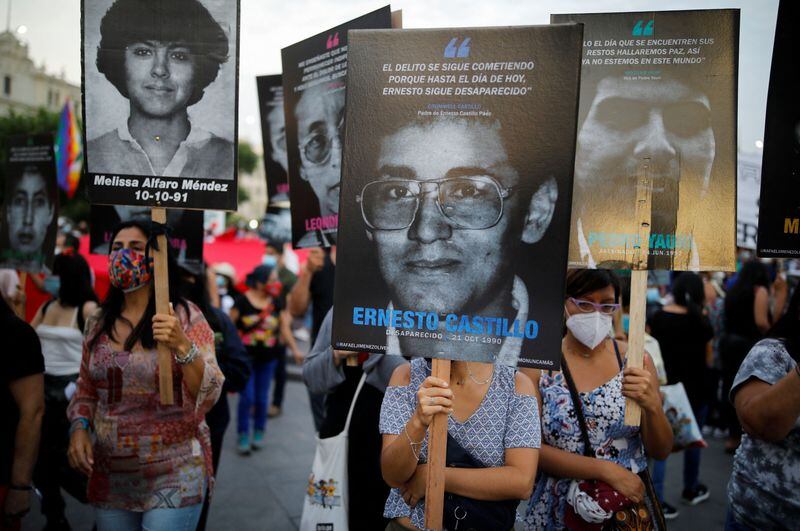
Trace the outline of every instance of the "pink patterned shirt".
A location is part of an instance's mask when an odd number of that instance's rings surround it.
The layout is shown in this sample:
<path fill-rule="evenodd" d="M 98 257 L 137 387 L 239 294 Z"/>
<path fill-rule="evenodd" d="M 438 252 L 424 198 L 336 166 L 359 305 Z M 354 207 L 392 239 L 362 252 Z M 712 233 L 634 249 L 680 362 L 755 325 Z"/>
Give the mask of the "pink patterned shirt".
<path fill-rule="evenodd" d="M 95 430 L 94 463 L 88 486 L 88 500 L 98 507 L 143 511 L 157 508 L 174 508 L 194 505 L 202 502 L 205 486 L 211 491 L 213 484 L 209 430 L 203 418 L 219 397 L 224 379 L 215 359 L 213 332 L 198 308 L 190 302 L 188 319 L 181 304 L 176 309 L 186 335 L 196 345 L 206 365 L 197 397 L 192 397 L 184 384 L 181 367 L 173 361 L 174 405 L 162 407 L 159 398 L 157 350 L 149 350 L 115 351 L 106 334 L 102 334 L 91 352 L 88 348 L 88 339 L 93 336 L 97 321 L 90 322 L 84 344 L 79 379 L 67 413 L 70 420 L 86 418 Z"/>

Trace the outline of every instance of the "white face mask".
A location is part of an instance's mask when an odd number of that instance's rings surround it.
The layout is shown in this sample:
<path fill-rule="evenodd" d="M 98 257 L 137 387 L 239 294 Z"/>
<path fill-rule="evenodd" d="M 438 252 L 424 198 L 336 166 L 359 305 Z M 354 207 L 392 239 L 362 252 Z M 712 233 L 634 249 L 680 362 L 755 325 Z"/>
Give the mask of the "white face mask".
<path fill-rule="evenodd" d="M 588 313 L 579 313 L 569 316 L 565 323 L 567 327 L 578 341 L 593 350 L 596 347 L 608 336 L 612 326 L 612 316 L 595 311 Z"/>

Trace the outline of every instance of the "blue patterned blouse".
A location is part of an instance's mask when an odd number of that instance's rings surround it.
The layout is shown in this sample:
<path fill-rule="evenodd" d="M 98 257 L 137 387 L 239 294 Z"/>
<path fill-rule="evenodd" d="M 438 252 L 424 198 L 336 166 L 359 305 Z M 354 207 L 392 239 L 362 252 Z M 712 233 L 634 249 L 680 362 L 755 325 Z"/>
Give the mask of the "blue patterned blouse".
<path fill-rule="evenodd" d="M 621 392 L 622 380 L 622 370 L 613 379 L 588 392 L 580 393 L 584 414 L 591 443 L 597 458 L 612 461 L 636 473 L 646 469 L 646 456 L 638 427 L 624 426 L 625 399 Z M 562 373 L 549 374 L 543 370 L 540 378 L 539 387 L 542 399 L 542 421 L 544 444 L 583 456 L 583 444 L 580 430 L 570 394 Z M 553 477 L 543 473 L 538 479 L 524 519 L 526 530 L 550 530 L 565 529 L 563 519 L 566 506 L 567 492 L 571 479 Z"/>
<path fill-rule="evenodd" d="M 486 467 L 504 466 L 505 450 L 509 448 L 539 448 L 541 444 L 540 425 L 536 397 L 517 394 L 515 386 L 515 368 L 495 364 L 493 376 L 486 394 L 478 409 L 462 424 L 451 416 L 448 422 L 448 433 L 466 450 Z M 416 391 L 431 371 L 423 358 L 415 358 L 411 363 L 410 385 L 402 387 L 394 386 L 387 387 L 381 410 L 379 427 L 382 434 L 400 434 L 416 409 Z M 384 516 L 388 518 L 411 517 L 412 524 L 419 528 L 424 528 L 424 500 L 411 509 L 403 500 L 398 489 L 392 489 L 385 505 Z M 420 449 L 420 461 L 427 461 L 427 434 Z"/>

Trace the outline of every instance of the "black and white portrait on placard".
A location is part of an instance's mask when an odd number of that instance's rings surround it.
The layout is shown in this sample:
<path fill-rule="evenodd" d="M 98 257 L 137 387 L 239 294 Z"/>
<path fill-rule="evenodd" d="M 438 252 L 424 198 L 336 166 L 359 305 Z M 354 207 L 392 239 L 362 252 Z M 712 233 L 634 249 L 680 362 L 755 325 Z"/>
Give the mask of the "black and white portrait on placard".
<path fill-rule="evenodd" d="M 572 176 L 582 27 L 575 25 L 544 27 L 350 31 L 347 105 L 333 319 L 333 344 L 341 349 L 552 368 L 557 366 L 563 319 L 563 295 Z M 452 41 L 469 44 L 468 58 L 447 53 Z M 407 74 L 406 65 L 419 65 L 435 73 Z"/>
<path fill-rule="evenodd" d="M 289 200 L 289 188 L 287 176 L 288 169 L 282 79 L 281 75 L 256 76 L 261 118 L 264 163 L 267 183 L 268 204 L 286 206 Z"/>
<path fill-rule="evenodd" d="M 295 248 L 328 247 L 335 244 L 339 219 L 339 199 L 342 158 L 348 47 L 348 32 L 354 29 L 391 27 L 391 9 L 387 6 L 282 49 L 282 54 L 285 121 L 285 136 L 287 155 L 289 191 L 291 206 L 293 244 Z"/>
<path fill-rule="evenodd" d="M 0 237 L 0 267 L 37 273 L 49 270 L 53 259 L 57 229 L 58 203 L 56 176 L 52 138 L 48 134 L 23 137 L 12 137 L 9 141 L 3 195 L 3 204 Z"/>
<path fill-rule="evenodd" d="M 216 197 L 235 195 L 237 87 L 238 0 L 83 0 L 83 31 L 84 105 L 87 145 L 87 169 L 90 179 L 90 194 L 93 202 L 119 204 L 159 204 L 169 206 L 231 208 L 230 200 L 214 205 L 212 198 L 202 192 L 217 192 Z M 191 179 L 194 186 L 185 187 L 183 182 L 169 183 L 170 178 Z M 97 175 L 118 177 L 116 181 L 92 178 Z M 138 177 L 136 186 L 132 186 L 126 177 Z M 173 195 L 174 191 L 187 192 L 187 196 Z"/>

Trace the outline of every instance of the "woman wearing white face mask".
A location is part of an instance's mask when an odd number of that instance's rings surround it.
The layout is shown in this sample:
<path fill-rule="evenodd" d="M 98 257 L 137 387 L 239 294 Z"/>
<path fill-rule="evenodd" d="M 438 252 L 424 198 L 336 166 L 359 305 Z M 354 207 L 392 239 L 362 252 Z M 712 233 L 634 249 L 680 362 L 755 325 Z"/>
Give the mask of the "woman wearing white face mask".
<path fill-rule="evenodd" d="M 663 412 L 655 368 L 648 354 L 643 369 L 629 368 L 623 369 L 627 344 L 611 339 L 612 316 L 619 308 L 619 281 L 612 272 L 604 270 L 570 270 L 567 275 L 565 306 L 566 330 L 562 343 L 562 372 L 522 369 L 534 382 L 538 382 L 542 403 L 542 445 L 540 465 L 543 475 L 537 482 L 525 516 L 525 529 L 562 529 L 606 521 L 623 511 L 630 515 L 644 510 L 650 519 L 659 520 L 657 502 L 646 487 L 644 473 L 647 467 L 647 457 L 665 458 L 672 448 L 672 430 Z M 625 398 L 635 400 L 642 408 L 641 427 L 624 426 Z"/>

